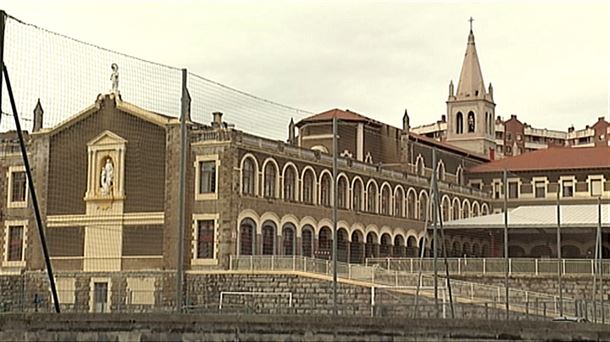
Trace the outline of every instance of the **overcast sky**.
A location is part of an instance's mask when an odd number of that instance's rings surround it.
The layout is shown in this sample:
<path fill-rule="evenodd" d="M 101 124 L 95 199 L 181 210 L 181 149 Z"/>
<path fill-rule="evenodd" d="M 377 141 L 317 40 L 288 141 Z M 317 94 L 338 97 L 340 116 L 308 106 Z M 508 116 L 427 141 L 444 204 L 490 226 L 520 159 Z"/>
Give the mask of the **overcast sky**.
<path fill-rule="evenodd" d="M 466 46 L 470 16 L 474 17 L 474 32 L 485 84 L 493 83 L 497 114 L 506 117 L 516 113 L 522 121 L 538 127 L 566 130 L 573 123 L 578 129 L 595 122 L 598 116 L 608 116 L 609 50 L 609 11 L 606 2 L 488 2 L 326 1 L 101 1 L 63 1 L 41 2 L 3 0 L 0 7 L 16 18 L 78 39 L 149 60 L 181 68 L 261 97 L 314 112 L 335 108 L 349 109 L 400 127 L 403 110 L 408 108 L 413 126 L 433 122 L 445 113 L 449 80 L 457 82 Z"/>

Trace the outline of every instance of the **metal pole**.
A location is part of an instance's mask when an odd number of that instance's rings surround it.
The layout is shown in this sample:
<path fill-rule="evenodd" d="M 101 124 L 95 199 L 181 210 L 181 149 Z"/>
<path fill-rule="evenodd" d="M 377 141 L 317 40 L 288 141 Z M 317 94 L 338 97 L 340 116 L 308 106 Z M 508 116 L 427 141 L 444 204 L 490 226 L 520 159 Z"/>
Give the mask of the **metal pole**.
<path fill-rule="evenodd" d="M 437 220 L 436 210 L 432 210 L 433 228 L 433 237 L 432 241 L 433 255 L 434 286 L 434 288 L 435 317 L 439 318 L 439 311 L 438 304 L 439 306 L 438 289 L 438 269 L 437 265 L 438 257 L 437 249 L 438 251 Z M 437 170 L 437 166 L 436 149 L 432 149 L 432 163 L 433 167 L 432 178 L 432 189 L 436 189 L 437 176 L 436 178 Z M 428 211 L 428 207 L 433 203 L 436 203 L 437 200 L 435 191 L 432 191 L 432 195 L 430 199 L 429 198 L 430 203 L 426 206 L 425 210 Z"/>
<path fill-rule="evenodd" d="M 333 231 L 333 243 L 332 247 L 333 251 L 332 255 L 333 261 L 333 311 L 334 315 L 338 315 L 337 302 L 337 242 L 338 237 L 337 224 L 337 200 L 338 196 L 337 191 L 337 151 L 338 147 L 337 140 L 337 118 L 335 115 L 332 122 L 333 136 L 333 162 L 332 166 L 333 170 L 333 205 L 332 209 Z"/>
<path fill-rule="evenodd" d="M 42 247 L 53 300 L 56 313 L 60 313 L 59 301 L 55 281 L 53 274 L 52 267 L 47 246 L 45 234 L 45 230 L 41 216 L 39 205 L 36 194 L 33 178 L 21 127 L 20 122 L 18 117 L 18 113 L 6 65 L 3 69 L 6 80 L 6 84 L 13 113 L 16 129 L 18 135 L 19 141 L 30 193 L 39 235 Z"/>
<path fill-rule="evenodd" d="M 446 283 L 446 289 L 449 297 L 449 301 L 451 313 L 451 318 L 454 319 L 455 315 L 452 296 L 451 279 L 450 280 L 449 266 L 447 256 L 447 249 L 444 231 L 443 224 L 442 210 L 441 209 L 442 205 L 442 201 L 437 200 L 434 209 L 436 213 L 440 227 L 440 238 L 442 242 L 442 250 L 444 262 L 445 269 Z M 441 197 L 438 188 L 438 179 L 435 184 L 434 194 L 436 199 L 440 199 Z M 445 312 L 445 292 L 443 292 L 443 312 Z"/>
<path fill-rule="evenodd" d="M 602 227 L 601 216 L 602 218 L 601 209 L 601 197 L 598 197 L 598 218 L 597 235 L 597 239 L 599 242 L 598 266 L 599 284 L 599 294 L 601 315 L 602 323 L 605 319 L 603 301 L 604 303 L 603 297 L 604 293 L 602 281 L 602 271 L 603 273 L 602 266 L 603 251 L 602 234 Z"/>
<path fill-rule="evenodd" d="M 5 35 L 5 31 L 6 21 L 7 15 L 5 11 L 0 10 L 0 73 L 4 68 L 4 62 L 3 57 L 4 49 Z M 2 121 L 2 93 L 3 95 L 2 86 L 2 81 L 3 79 L 1 74 L 0 77 L 0 124 Z"/>
<path fill-rule="evenodd" d="M 508 194 L 507 169 L 505 169 L 503 172 L 503 179 L 504 201 L 504 247 L 505 269 L 505 298 L 506 320 L 510 319 L 509 306 L 509 260 L 508 237 L 508 204 L 507 206 Z"/>
<path fill-rule="evenodd" d="M 186 136 L 186 121 L 189 109 L 189 104 L 190 100 L 187 88 L 187 70 L 182 68 L 182 90 L 181 105 L 180 128 L 180 141 L 181 149 L 179 173 L 179 220 L 178 224 L 177 255 L 176 294 L 176 311 L 181 312 L 184 305 L 183 295 L 184 289 L 184 242 L 186 214 L 185 205 L 185 176 L 187 155 Z"/>
<path fill-rule="evenodd" d="M 557 189 L 557 222 L 557 262 L 558 280 L 559 302 L 559 315 L 563 317 L 563 301 L 562 280 L 562 267 L 561 260 L 562 256 L 561 249 L 561 230 L 560 232 L 561 223 L 560 197 L 559 187 Z"/>

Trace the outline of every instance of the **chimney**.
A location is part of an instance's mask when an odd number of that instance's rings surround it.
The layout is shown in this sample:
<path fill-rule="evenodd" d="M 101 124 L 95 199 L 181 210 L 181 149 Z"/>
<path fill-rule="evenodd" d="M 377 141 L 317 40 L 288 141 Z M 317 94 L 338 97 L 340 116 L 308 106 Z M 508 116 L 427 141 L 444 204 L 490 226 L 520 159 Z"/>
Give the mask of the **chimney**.
<path fill-rule="evenodd" d="M 32 132 L 38 132 L 43 126 L 43 116 L 44 112 L 40 102 L 40 98 L 38 100 L 33 113 L 34 113 L 33 127 Z"/>
<path fill-rule="evenodd" d="M 574 132 L 575 129 L 573 125 L 568 128 L 568 132 L 570 133 Z"/>
<path fill-rule="evenodd" d="M 215 128 L 221 128 L 222 126 L 222 117 L 223 113 L 221 112 L 212 112 L 213 116 L 212 127 Z"/>
<path fill-rule="evenodd" d="M 517 119 L 517 115 L 513 114 L 511 114 L 511 119 Z"/>
<path fill-rule="evenodd" d="M 598 116 L 598 121 L 605 121 L 605 117 L 603 116 L 599 117 Z"/>
<path fill-rule="evenodd" d="M 446 122 L 446 116 L 444 113 L 441 117 L 441 122 L 444 123 Z"/>

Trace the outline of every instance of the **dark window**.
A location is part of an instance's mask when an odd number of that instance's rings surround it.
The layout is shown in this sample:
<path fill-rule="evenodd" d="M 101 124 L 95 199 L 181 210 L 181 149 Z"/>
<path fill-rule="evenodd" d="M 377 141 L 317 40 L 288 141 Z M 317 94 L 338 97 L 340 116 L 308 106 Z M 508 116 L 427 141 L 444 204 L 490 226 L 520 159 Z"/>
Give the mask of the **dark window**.
<path fill-rule="evenodd" d="M 370 212 L 376 212 L 377 196 L 377 190 L 373 183 L 371 183 L 368 188 L 367 193 L 367 211 Z"/>
<path fill-rule="evenodd" d="M 468 132 L 470 133 L 474 133 L 475 131 L 475 115 L 471 110 L 468 114 Z"/>
<path fill-rule="evenodd" d="M 385 215 L 389 215 L 390 213 L 390 195 L 388 187 L 384 187 L 382 191 L 381 200 L 381 213 Z"/>
<path fill-rule="evenodd" d="M 262 229 L 262 255 L 273 255 L 275 250 L 275 225 L 271 223 L 266 223 Z"/>
<path fill-rule="evenodd" d="M 294 255 L 295 253 L 295 248 L 294 233 L 295 231 L 294 226 L 290 225 L 292 224 L 288 224 L 283 227 L 282 238 L 283 236 L 283 254 L 286 255 Z"/>
<path fill-rule="evenodd" d="M 562 189 L 563 197 L 573 197 L 574 189 L 574 183 L 571 181 L 563 181 L 562 184 Z"/>
<path fill-rule="evenodd" d="M 510 199 L 514 199 L 518 198 L 518 186 L 519 186 L 518 182 L 509 182 L 508 185 L 509 189 L 507 190 L 509 191 L 508 194 Z"/>
<path fill-rule="evenodd" d="M 204 161 L 199 163 L 200 167 L 200 177 L 199 192 L 200 194 L 211 193 L 216 193 L 216 161 Z"/>
<path fill-rule="evenodd" d="M 7 261 L 23 261 L 23 238 L 24 226 L 9 226 L 8 239 L 8 246 Z"/>
<path fill-rule="evenodd" d="M 244 194 L 253 195 L 255 194 L 255 174 L 254 165 L 251 159 L 249 158 L 244 161 L 242 173 L 242 190 Z"/>
<path fill-rule="evenodd" d="M 284 175 L 284 198 L 285 200 L 294 201 L 295 199 L 295 179 L 296 179 L 294 170 L 292 167 L 288 167 Z"/>
<path fill-rule="evenodd" d="M 321 199 L 321 204 L 325 206 L 330 206 L 331 204 L 331 183 L 330 176 L 326 175 L 322 175 L 322 178 L 320 186 L 321 196 L 320 201 Z"/>
<path fill-rule="evenodd" d="M 345 178 L 340 178 L 338 182 L 338 195 L 337 199 L 338 203 L 337 204 L 338 208 L 347 208 L 347 182 Z"/>
<path fill-rule="evenodd" d="M 198 220 L 197 245 L 197 258 L 204 259 L 209 259 L 214 258 L 214 220 Z"/>
<path fill-rule="evenodd" d="M 302 252 L 303 256 L 310 257 L 314 256 L 313 255 L 313 230 L 311 226 L 307 226 L 303 228 L 302 235 Z"/>
<path fill-rule="evenodd" d="M 354 183 L 353 194 L 353 209 L 357 211 L 362 211 L 362 187 L 361 182 L 357 181 Z"/>
<path fill-rule="evenodd" d="M 276 168 L 272 163 L 268 163 L 265 167 L 264 180 L 264 196 L 267 198 L 275 198 L 276 178 Z"/>
<path fill-rule="evenodd" d="M 303 177 L 303 202 L 310 204 L 313 204 L 313 177 L 311 171 L 306 171 Z"/>
<path fill-rule="evenodd" d="M 456 134 L 462 134 L 463 132 L 463 114 L 460 112 L 459 111 L 456 115 Z"/>
<path fill-rule="evenodd" d="M 403 197 L 402 192 L 398 191 L 397 190 L 395 194 L 394 205 L 394 216 L 402 217 L 403 215 Z"/>
<path fill-rule="evenodd" d="M 15 172 L 12 172 L 12 187 L 11 202 L 21 202 L 25 201 L 26 195 L 26 173 L 23 171 L 19 171 Z"/>
<path fill-rule="evenodd" d="M 544 181 L 536 181 L 535 184 L 535 198 L 545 198 L 546 194 L 546 185 Z"/>
<path fill-rule="evenodd" d="M 249 219 L 247 219 L 241 222 L 240 229 L 240 255 L 254 255 L 255 231 L 256 227 L 253 221 Z"/>

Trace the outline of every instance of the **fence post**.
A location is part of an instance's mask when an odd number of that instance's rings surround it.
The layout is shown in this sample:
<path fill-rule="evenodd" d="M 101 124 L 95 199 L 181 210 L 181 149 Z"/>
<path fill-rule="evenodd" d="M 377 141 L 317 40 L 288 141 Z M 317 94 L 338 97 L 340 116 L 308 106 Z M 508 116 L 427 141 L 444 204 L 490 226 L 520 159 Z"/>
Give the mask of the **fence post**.
<path fill-rule="evenodd" d="M 566 258 L 562 259 L 562 274 L 565 275 L 566 273 L 566 259 L 564 259 Z"/>
<path fill-rule="evenodd" d="M 387 269 L 390 270 L 391 270 L 390 258 L 388 256 L 387 261 Z"/>
<path fill-rule="evenodd" d="M 233 255 L 230 255 L 229 262 L 229 269 L 232 270 L 233 270 Z"/>
<path fill-rule="evenodd" d="M 350 263 L 348 263 L 348 279 L 352 279 L 352 264 Z"/>
<path fill-rule="evenodd" d="M 371 317 L 374 317 L 375 301 L 375 288 L 373 285 L 371 288 Z"/>
<path fill-rule="evenodd" d="M 512 259 L 510 258 L 507 260 L 509 261 L 508 265 L 509 269 L 508 271 L 509 275 L 512 275 Z"/>
<path fill-rule="evenodd" d="M 296 271 L 296 255 L 293 255 L 293 272 Z"/>
<path fill-rule="evenodd" d="M 274 255 L 271 255 L 271 269 L 273 272 L 274 268 L 274 260 L 275 262 L 274 258 Z"/>
<path fill-rule="evenodd" d="M 457 259 L 458 267 L 458 272 L 456 273 L 461 274 L 461 258 L 459 258 Z"/>
<path fill-rule="evenodd" d="M 250 272 L 253 272 L 253 255 L 250 255 Z"/>
<path fill-rule="evenodd" d="M 413 267 L 413 258 L 410 258 L 410 270 L 412 274 L 414 272 Z"/>
<path fill-rule="evenodd" d="M 538 263 L 538 259 L 537 258 L 533 260 L 535 260 L 535 275 L 538 275 L 539 271 Z"/>
<path fill-rule="evenodd" d="M 395 271 L 395 287 L 398 287 L 399 286 L 398 282 L 399 284 L 398 277 L 398 271 Z"/>
<path fill-rule="evenodd" d="M 595 265 L 594 261 L 596 260 L 592 259 L 591 260 L 591 275 L 595 276 L 595 268 L 594 264 Z"/>
<path fill-rule="evenodd" d="M 482 266 L 483 268 L 482 273 L 485 274 L 486 274 L 486 258 L 481 259 L 483 260 Z"/>

